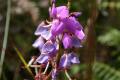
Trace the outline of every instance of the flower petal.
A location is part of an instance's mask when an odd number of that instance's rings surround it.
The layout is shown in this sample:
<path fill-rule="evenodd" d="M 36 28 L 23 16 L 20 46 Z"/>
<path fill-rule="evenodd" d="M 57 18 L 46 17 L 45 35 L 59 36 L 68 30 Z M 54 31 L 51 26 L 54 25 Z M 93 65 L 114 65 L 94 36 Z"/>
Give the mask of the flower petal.
<path fill-rule="evenodd" d="M 51 57 L 56 55 L 56 46 L 50 41 L 48 41 L 43 45 L 41 54 L 47 54 L 47 55 L 51 56 Z"/>
<path fill-rule="evenodd" d="M 38 25 L 38 27 L 35 32 L 35 35 L 41 35 L 41 32 L 45 29 L 42 27 L 46 25 L 44 24 L 46 23 L 42 22 Z"/>
<path fill-rule="evenodd" d="M 41 49 L 44 44 L 44 41 L 42 37 L 40 36 L 33 44 L 32 46 L 36 48 L 40 47 L 39 48 Z"/>
<path fill-rule="evenodd" d="M 52 6 L 51 12 L 50 13 L 52 18 L 56 18 L 57 12 L 57 10 L 54 3 Z"/>
<path fill-rule="evenodd" d="M 44 39 L 48 40 L 53 37 L 52 36 L 52 35 L 50 31 L 48 30 L 49 31 L 45 31 L 41 33 L 41 35 Z"/>
<path fill-rule="evenodd" d="M 58 35 L 63 32 L 64 28 L 64 26 L 63 22 L 59 22 L 59 20 L 53 20 L 53 25 L 52 23 L 51 31 L 54 36 Z"/>
<path fill-rule="evenodd" d="M 73 47 L 72 46 L 71 42 L 72 44 L 71 40 L 71 36 L 70 36 L 66 34 L 64 34 L 63 41 L 62 39 L 63 45 L 65 49 Z"/>
<path fill-rule="evenodd" d="M 36 62 L 43 64 L 48 62 L 49 57 L 47 55 L 41 54 L 36 60 Z"/>
<path fill-rule="evenodd" d="M 73 36 L 71 38 L 72 42 L 72 46 L 77 48 L 82 47 L 82 46 L 79 39 L 77 37 Z"/>
<path fill-rule="evenodd" d="M 68 54 L 63 54 L 63 55 L 60 60 L 59 67 L 60 68 L 64 68 L 62 69 L 67 68 L 71 66 L 71 63 L 69 59 Z"/>
<path fill-rule="evenodd" d="M 57 7 L 57 17 L 59 17 L 61 19 L 65 18 L 69 16 L 69 11 L 67 7 L 65 6 L 59 6 L 61 7 Z"/>
<path fill-rule="evenodd" d="M 69 59 L 70 60 L 72 64 L 79 64 L 80 63 L 79 58 L 76 54 L 72 52 L 73 53 L 69 53 L 68 55 Z"/>
<path fill-rule="evenodd" d="M 65 26 L 66 30 L 68 30 L 70 32 L 75 33 L 76 30 L 81 30 L 82 28 L 81 24 L 73 17 L 68 17 L 70 18 L 66 18 L 62 20 L 66 26 L 66 28 Z"/>
<path fill-rule="evenodd" d="M 75 34 L 80 40 L 84 39 L 85 35 L 83 31 L 81 30 L 77 30 L 76 29 Z"/>

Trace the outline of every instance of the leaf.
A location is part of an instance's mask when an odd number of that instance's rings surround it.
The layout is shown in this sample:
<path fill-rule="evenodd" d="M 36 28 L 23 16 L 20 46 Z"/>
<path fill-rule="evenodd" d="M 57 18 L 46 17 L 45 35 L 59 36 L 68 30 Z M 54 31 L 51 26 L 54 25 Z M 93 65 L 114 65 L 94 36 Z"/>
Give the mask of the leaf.
<path fill-rule="evenodd" d="M 109 66 L 109 65 L 98 62 L 95 62 L 94 66 L 93 67 L 93 71 L 95 76 L 101 80 L 120 80 L 120 71 L 117 70 Z"/>
<path fill-rule="evenodd" d="M 109 46 L 118 46 L 119 48 L 120 40 L 120 34 L 119 36 L 120 32 L 120 31 L 116 29 L 112 28 L 114 29 L 111 29 L 106 33 L 105 34 L 98 37 L 98 41 L 103 44 L 107 44 Z"/>
<path fill-rule="evenodd" d="M 14 48 L 20 59 L 24 65 L 27 70 L 31 75 L 33 78 L 33 74 L 31 70 L 27 65 L 27 63 L 22 55 L 22 54 L 15 46 Z"/>

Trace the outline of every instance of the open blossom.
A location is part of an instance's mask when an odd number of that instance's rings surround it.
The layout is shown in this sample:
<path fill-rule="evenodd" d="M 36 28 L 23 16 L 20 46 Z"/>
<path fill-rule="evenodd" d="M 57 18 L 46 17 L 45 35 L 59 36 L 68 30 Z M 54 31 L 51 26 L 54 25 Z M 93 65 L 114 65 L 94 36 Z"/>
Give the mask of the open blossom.
<path fill-rule="evenodd" d="M 60 68 L 64 69 L 69 68 L 72 64 L 76 64 L 80 63 L 79 59 L 77 55 L 75 53 L 71 52 L 71 53 L 66 54 L 68 53 L 64 53 L 60 60 L 59 67 Z"/>
<path fill-rule="evenodd" d="M 85 37 L 85 36 L 82 25 L 81 25 L 77 19 L 81 14 L 80 12 L 74 12 L 70 13 L 68 7 L 66 6 L 60 6 L 56 7 L 56 3 L 55 5 L 56 0 L 52 0 L 52 7 L 50 8 L 49 9 L 50 18 L 52 19 L 50 22 L 44 21 L 38 25 L 38 27 L 35 32 L 35 35 L 39 37 L 33 44 L 33 47 L 38 48 L 40 52 L 40 54 L 36 60 L 35 62 L 37 62 L 39 64 L 45 64 L 46 66 L 44 73 L 45 73 L 50 64 L 52 66 L 51 75 L 52 80 L 56 80 L 58 75 L 59 69 L 64 71 L 65 70 L 69 68 L 74 64 L 78 64 L 80 63 L 79 58 L 76 53 L 72 51 L 73 52 L 68 52 L 67 50 L 75 48 L 79 48 L 82 47 L 81 42 Z M 59 53 L 60 47 L 58 46 L 63 45 L 64 51 L 64 53 Z M 62 54 L 60 60 L 57 60 L 58 54 Z M 57 62 L 59 61 L 59 63 Z"/>

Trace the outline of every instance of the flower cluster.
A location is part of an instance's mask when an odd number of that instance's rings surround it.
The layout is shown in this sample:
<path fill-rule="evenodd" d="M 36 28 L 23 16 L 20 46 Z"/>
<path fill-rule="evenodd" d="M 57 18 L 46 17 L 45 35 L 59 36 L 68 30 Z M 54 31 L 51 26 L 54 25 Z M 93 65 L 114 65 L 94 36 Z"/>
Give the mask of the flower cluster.
<path fill-rule="evenodd" d="M 85 36 L 83 29 L 80 23 L 78 22 L 77 17 L 81 15 L 81 13 L 79 12 L 74 12 L 70 13 L 68 7 L 69 6 L 62 6 L 56 7 L 55 0 L 52 0 L 52 6 L 53 7 L 49 8 L 49 14 L 51 19 L 50 23 L 49 21 L 44 21 L 40 23 L 36 31 L 35 30 L 35 35 L 39 37 L 38 38 L 33 44 L 33 47 L 38 48 L 40 51 L 40 56 L 34 61 L 39 64 L 43 66 L 40 66 L 46 69 L 45 70 L 43 73 L 44 76 L 46 73 L 47 68 L 51 65 L 52 66 L 51 75 L 52 80 L 56 80 L 57 75 L 59 71 L 64 71 L 68 69 L 72 64 L 76 64 L 80 63 L 79 59 L 76 53 L 70 50 L 74 48 L 78 48 L 82 46 L 81 44 L 81 40 L 83 40 Z M 46 79 L 41 79 L 40 76 L 42 74 L 37 74 L 37 78 L 34 80 L 44 80 Z M 61 47 L 59 46 L 63 45 L 64 49 L 63 47 L 62 51 L 63 49 L 63 53 L 59 53 L 61 52 L 59 51 Z M 58 61 L 58 56 L 60 56 L 61 55 L 60 61 L 59 59 Z M 39 75 L 39 79 L 38 77 Z"/>

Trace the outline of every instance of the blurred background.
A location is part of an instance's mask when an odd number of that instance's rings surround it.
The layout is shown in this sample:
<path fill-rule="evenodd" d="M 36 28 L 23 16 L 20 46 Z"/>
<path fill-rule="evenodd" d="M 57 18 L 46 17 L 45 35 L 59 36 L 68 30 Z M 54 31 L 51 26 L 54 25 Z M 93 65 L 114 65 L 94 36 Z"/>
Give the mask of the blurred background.
<path fill-rule="evenodd" d="M 83 41 L 83 46 L 82 48 L 77 50 L 78 54 L 80 58 L 81 64 L 79 65 L 72 66 L 70 70 L 69 69 L 70 76 L 76 80 L 120 80 L 120 1 L 118 0 L 71 0 L 71 7 L 70 12 L 78 11 L 82 12 L 82 14 L 78 19 L 83 26 L 87 37 L 85 41 Z M 33 49 L 32 44 L 36 39 L 37 37 L 33 34 L 36 29 L 38 24 L 43 20 L 49 19 L 49 16 L 48 9 L 50 6 L 49 0 L 12 0 L 11 13 L 10 26 L 9 31 L 7 47 L 4 63 L 2 74 L 2 80 L 33 80 L 30 75 L 27 71 L 23 66 L 24 66 L 17 53 L 14 49 L 16 46 L 21 53 L 26 61 L 27 63 L 31 58 L 31 57 L 35 55 L 37 56 L 39 53 L 38 49 Z M 7 7 L 7 0 L 0 0 L 0 49 L 2 49 L 3 40 L 4 34 L 6 17 Z M 65 5 L 67 4 L 67 0 L 57 0 L 57 5 Z M 58 79 L 59 80 L 67 80 L 66 76 L 63 74 L 61 74 Z"/>

